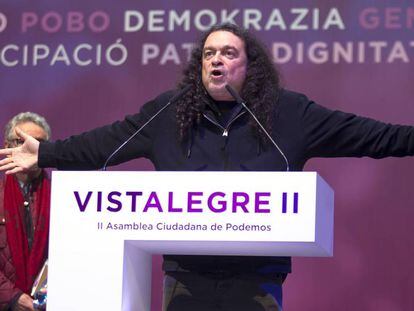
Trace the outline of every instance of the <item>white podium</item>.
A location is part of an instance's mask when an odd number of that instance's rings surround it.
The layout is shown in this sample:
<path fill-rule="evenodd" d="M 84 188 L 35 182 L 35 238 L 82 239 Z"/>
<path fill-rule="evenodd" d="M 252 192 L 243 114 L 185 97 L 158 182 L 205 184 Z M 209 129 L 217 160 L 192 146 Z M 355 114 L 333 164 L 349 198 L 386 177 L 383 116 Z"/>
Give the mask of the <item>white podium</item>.
<path fill-rule="evenodd" d="M 149 311 L 151 298 L 151 254 L 187 254 L 273 256 L 331 256 L 333 247 L 333 191 L 316 172 L 65 172 L 55 171 L 52 175 L 52 193 L 49 257 L 48 296 L 48 310 L 101 310 L 130 310 Z"/>

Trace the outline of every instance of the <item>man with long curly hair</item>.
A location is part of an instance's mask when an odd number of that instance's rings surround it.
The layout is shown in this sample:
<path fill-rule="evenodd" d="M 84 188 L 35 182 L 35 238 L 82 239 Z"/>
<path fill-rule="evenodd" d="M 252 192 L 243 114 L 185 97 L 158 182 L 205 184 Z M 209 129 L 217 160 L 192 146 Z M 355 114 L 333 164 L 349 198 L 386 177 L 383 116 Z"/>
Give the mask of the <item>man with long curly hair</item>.
<path fill-rule="evenodd" d="M 194 50 L 179 87 L 189 89 L 187 93 L 166 107 L 175 93 L 166 92 L 144 105 L 140 112 L 125 119 L 62 141 L 40 143 L 21 131 L 16 132 L 25 142 L 21 147 L 0 150 L 0 154 L 8 156 L 0 162 L 0 170 L 6 170 L 8 174 L 21 172 L 34 166 L 64 169 L 94 169 L 102 167 L 108 161 L 113 165 L 139 157 L 145 157 L 151 160 L 157 170 L 262 171 L 301 171 L 308 159 L 315 157 L 358 157 L 367 156 L 375 158 L 414 155 L 414 127 L 408 126 L 392 125 L 338 111 L 332 111 L 315 104 L 305 96 L 280 88 L 277 72 L 262 45 L 249 33 L 235 25 L 225 24 L 212 27 L 202 38 L 198 46 Z M 164 310 L 236 310 L 240 311 L 271 310 L 282 310 L 281 284 L 291 269 L 290 257 L 193 256 L 169 255 L 164 257 Z M 230 85 L 243 99 L 256 117 L 257 121 L 229 94 L 225 85 Z M 114 155 L 110 156 L 117 147 L 132 136 L 131 140 Z M 149 124 L 145 122 L 162 110 Z M 257 123 L 263 124 L 264 131 Z M 272 140 L 264 132 L 270 133 Z"/>
<path fill-rule="evenodd" d="M 193 49 L 191 58 L 185 70 L 183 79 L 180 84 L 180 88 L 190 84 L 192 87 L 177 104 L 177 119 L 179 123 L 179 132 L 182 139 L 189 133 L 194 124 L 201 121 L 203 113 L 212 100 L 223 101 L 223 105 L 214 108 L 229 110 L 229 104 L 234 104 L 234 99 L 223 86 L 227 84 L 231 85 L 249 105 L 250 108 L 264 125 L 267 130 L 271 130 L 272 117 L 280 90 L 279 76 L 265 49 L 259 41 L 248 32 L 232 24 L 224 24 L 213 27 L 203 35 L 197 47 Z M 251 124 L 258 134 L 259 130 L 257 123 L 252 121 Z M 216 48 L 223 48 L 222 54 L 217 53 Z M 241 70 L 235 74 L 231 71 L 233 68 Z M 228 45 L 230 39 L 234 42 L 234 46 Z M 211 43 L 220 43 L 217 47 L 211 46 Z"/>
<path fill-rule="evenodd" d="M 222 133 L 221 142 L 217 141 L 217 145 L 238 143 L 249 144 L 249 148 L 256 148 L 253 158 L 256 163 L 260 162 L 260 149 L 269 149 L 268 141 L 255 121 L 249 118 L 226 89 L 227 84 L 239 93 L 267 131 L 271 132 L 274 111 L 279 93 L 279 76 L 261 43 L 248 32 L 232 24 L 225 24 L 212 27 L 202 38 L 198 46 L 193 49 L 190 61 L 185 70 L 179 87 L 193 86 L 177 103 L 176 111 L 180 140 L 188 142 L 187 155 L 199 158 L 199 155 L 192 155 L 193 143 L 197 141 L 195 136 L 202 135 L 205 126 L 214 128 L 216 135 Z M 281 284 L 290 270 L 290 258 L 275 257 L 197 256 L 179 256 L 165 255 L 163 267 L 166 274 L 164 281 L 164 310 L 281 310 L 282 300 Z M 250 161 L 242 162 L 238 159 L 230 159 L 225 163 L 211 168 L 212 163 L 205 163 L 203 169 L 214 170 L 266 170 L 269 163 L 263 162 L 261 167 L 256 165 L 248 166 Z M 242 130 L 251 132 L 242 135 L 233 141 L 230 133 L 243 124 Z M 233 157 L 237 157 L 241 154 L 228 154 Z M 284 170 L 282 165 L 276 170 Z M 255 139 L 249 140 L 250 134 Z"/>

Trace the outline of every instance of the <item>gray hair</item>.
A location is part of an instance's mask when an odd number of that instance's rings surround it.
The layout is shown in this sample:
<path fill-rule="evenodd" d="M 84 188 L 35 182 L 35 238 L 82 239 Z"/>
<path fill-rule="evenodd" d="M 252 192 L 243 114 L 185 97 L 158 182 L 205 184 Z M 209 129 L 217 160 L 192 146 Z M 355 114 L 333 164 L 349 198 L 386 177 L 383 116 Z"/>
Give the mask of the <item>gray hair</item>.
<path fill-rule="evenodd" d="M 45 118 L 35 113 L 31 112 L 22 112 L 13 117 L 6 125 L 5 128 L 5 140 L 10 142 L 13 138 L 13 130 L 18 124 L 27 122 L 31 122 L 41 127 L 46 133 L 46 140 L 49 140 L 51 136 L 51 131 L 50 127 Z"/>

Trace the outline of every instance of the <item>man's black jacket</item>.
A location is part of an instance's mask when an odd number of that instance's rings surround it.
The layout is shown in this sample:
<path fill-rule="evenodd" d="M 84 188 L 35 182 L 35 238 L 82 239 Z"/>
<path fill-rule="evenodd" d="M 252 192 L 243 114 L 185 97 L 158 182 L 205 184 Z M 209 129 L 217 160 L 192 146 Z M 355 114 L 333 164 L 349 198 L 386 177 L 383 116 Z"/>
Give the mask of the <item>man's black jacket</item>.
<path fill-rule="evenodd" d="M 139 157 L 148 158 L 158 171 L 224 171 L 286 171 L 286 163 L 279 151 L 270 143 L 264 145 L 258 141 L 250 126 L 251 118 L 243 108 L 223 127 L 218 121 L 215 112 L 207 106 L 200 124 L 193 130 L 189 139 L 179 143 L 175 107 L 173 103 L 129 143 L 110 161 L 111 166 Z M 272 136 L 288 159 L 290 170 L 297 171 L 302 170 L 307 160 L 314 157 L 367 157 L 377 158 L 414 155 L 414 127 L 408 126 L 392 125 L 338 111 L 332 111 L 316 104 L 303 95 L 283 89 L 276 104 L 272 127 Z M 39 167 L 55 167 L 62 170 L 98 169 L 102 167 L 108 156 L 146 121 L 164 106 L 172 96 L 174 92 L 166 92 L 144 105 L 139 113 L 127 117 L 122 121 L 53 143 L 41 143 L 39 153 Z M 198 256 L 167 256 L 167 269 L 175 269 L 174 262 L 184 269 L 209 270 L 233 270 L 263 272 L 290 272 L 290 259 L 277 257 L 220 257 Z"/>

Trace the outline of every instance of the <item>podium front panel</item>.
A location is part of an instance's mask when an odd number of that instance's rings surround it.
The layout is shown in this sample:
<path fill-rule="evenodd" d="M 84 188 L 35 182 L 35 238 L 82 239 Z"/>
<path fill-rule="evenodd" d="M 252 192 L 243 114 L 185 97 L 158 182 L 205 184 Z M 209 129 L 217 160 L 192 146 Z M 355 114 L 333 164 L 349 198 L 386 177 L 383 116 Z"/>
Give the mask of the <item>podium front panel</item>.
<path fill-rule="evenodd" d="M 52 173 L 52 199 L 49 254 L 48 307 L 53 310 L 150 310 L 151 254 L 173 254 L 271 256 L 331 256 L 333 245 L 333 192 L 323 179 L 314 172 L 63 172 L 57 171 Z M 76 295 L 75 306 L 67 302 L 70 295 Z"/>

